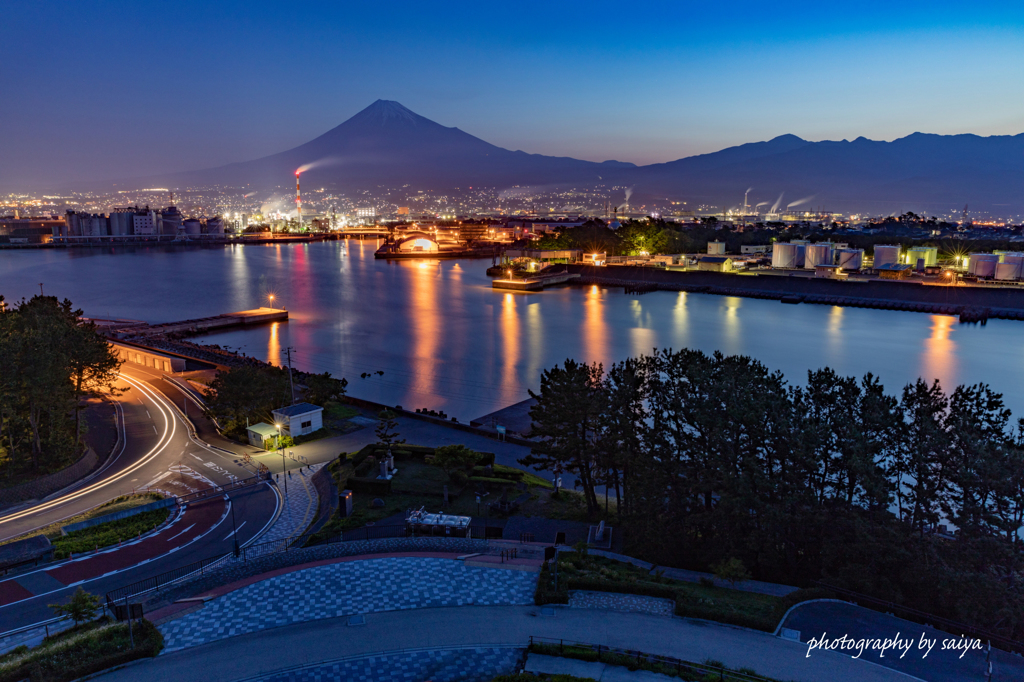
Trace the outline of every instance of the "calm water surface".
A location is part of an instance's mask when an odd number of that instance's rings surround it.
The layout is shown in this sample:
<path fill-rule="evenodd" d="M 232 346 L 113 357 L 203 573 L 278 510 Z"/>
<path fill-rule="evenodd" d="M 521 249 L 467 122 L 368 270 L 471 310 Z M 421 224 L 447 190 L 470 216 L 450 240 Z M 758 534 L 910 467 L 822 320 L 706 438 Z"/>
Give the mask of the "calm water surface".
<path fill-rule="evenodd" d="M 38 292 L 41 281 L 46 294 L 69 298 L 88 315 L 160 322 L 201 317 L 266 305 L 270 293 L 292 313 L 288 322 L 200 338 L 279 364 L 290 346 L 295 367 L 347 377 L 352 395 L 408 408 L 433 407 L 466 421 L 526 398 L 528 388 L 536 389 L 541 371 L 567 358 L 608 363 L 657 348 L 684 347 L 752 356 L 800 383 L 808 370 L 830 365 L 841 373 L 860 376 L 869 371 L 880 376 L 891 394 L 918 377 L 939 378 L 948 391 L 958 383 L 987 382 L 1000 391 L 1015 414 L 1024 416 L 1024 354 L 1020 353 L 1024 322 L 990 321 L 987 326 L 959 325 L 955 317 L 810 305 L 784 305 L 774 301 L 666 292 L 627 297 L 620 289 L 565 287 L 537 293 L 494 292 L 484 271 L 491 261 L 476 260 L 384 262 L 373 259 L 376 241 L 192 248 L 32 250 L 0 252 L 0 292 L 11 302 Z M 380 370 L 385 375 L 362 379 L 359 375 Z"/>

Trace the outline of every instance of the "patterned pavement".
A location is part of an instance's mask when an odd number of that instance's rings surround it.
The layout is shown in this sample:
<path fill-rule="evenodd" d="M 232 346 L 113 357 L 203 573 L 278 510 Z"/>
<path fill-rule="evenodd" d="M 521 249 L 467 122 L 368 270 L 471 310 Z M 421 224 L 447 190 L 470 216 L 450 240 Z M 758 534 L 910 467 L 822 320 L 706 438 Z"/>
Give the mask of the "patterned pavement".
<path fill-rule="evenodd" d="M 450 606 L 532 604 L 537 577 L 536 573 L 487 568 L 467 567 L 459 560 L 416 557 L 399 557 L 352 561 L 313 567 L 277 576 L 252 584 L 210 601 L 203 608 L 160 626 L 165 639 L 166 651 L 173 651 L 233 636 L 306 621 L 385 611 Z"/>
<path fill-rule="evenodd" d="M 523 652 L 523 649 L 487 647 L 386 653 L 317 664 L 295 670 L 285 671 L 250 679 L 246 682 L 323 682 L 341 680 L 348 682 L 407 682 L 425 680 L 436 682 L 485 682 L 499 675 L 512 673 Z"/>
<path fill-rule="evenodd" d="M 281 513 L 273 525 L 256 543 L 263 543 L 294 538 L 302 533 L 314 519 L 318 510 L 319 498 L 311 480 L 314 473 L 325 464 L 311 465 L 307 470 L 292 470 L 287 482 L 288 490 Z M 278 489 L 284 498 L 284 481 L 278 480 Z"/>
<path fill-rule="evenodd" d="M 673 600 L 627 594 L 577 590 L 570 593 L 569 608 L 596 609 L 642 613 L 653 615 L 668 616 L 674 615 L 675 609 L 675 604 Z"/>

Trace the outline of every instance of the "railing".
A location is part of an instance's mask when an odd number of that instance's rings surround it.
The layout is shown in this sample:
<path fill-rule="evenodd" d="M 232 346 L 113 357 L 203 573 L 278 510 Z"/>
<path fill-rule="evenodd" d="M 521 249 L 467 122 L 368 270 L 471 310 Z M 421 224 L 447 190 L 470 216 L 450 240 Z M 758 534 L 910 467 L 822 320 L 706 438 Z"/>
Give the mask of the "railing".
<path fill-rule="evenodd" d="M 207 568 L 229 557 L 232 553 L 228 553 L 198 561 L 134 583 L 112 590 L 106 594 L 106 601 L 108 605 L 112 605 L 122 600 L 146 593 L 196 574 L 203 574 Z"/>
<path fill-rule="evenodd" d="M 1024 654 L 1024 642 L 1013 640 L 989 631 L 892 602 L 883 600 L 825 583 L 817 580 L 815 584 L 855 603 L 871 609 L 904 616 L 907 620 L 926 625 L 955 634 L 991 642 L 992 645 L 1007 651 Z"/>
<path fill-rule="evenodd" d="M 646 663 L 653 666 L 660 666 L 674 669 L 679 673 L 686 673 L 693 676 L 699 676 L 705 680 L 718 680 L 724 682 L 773 682 L 768 678 L 743 672 L 728 669 L 723 666 L 695 663 L 676 658 L 645 653 L 639 651 L 553 638 L 531 636 L 529 644 L 531 649 L 536 645 L 543 645 L 559 648 L 560 653 L 578 653 L 582 654 L 595 653 L 598 661 L 602 661 L 602 655 L 609 656 L 627 657 L 637 664 Z M 615 665 L 616 661 L 612 659 L 609 664 Z"/>
<path fill-rule="evenodd" d="M 236 480 L 227 484 L 204 489 L 178 497 L 179 504 L 186 504 L 199 501 L 243 488 L 256 485 L 266 480 L 263 476 L 258 475 L 247 478 Z"/>

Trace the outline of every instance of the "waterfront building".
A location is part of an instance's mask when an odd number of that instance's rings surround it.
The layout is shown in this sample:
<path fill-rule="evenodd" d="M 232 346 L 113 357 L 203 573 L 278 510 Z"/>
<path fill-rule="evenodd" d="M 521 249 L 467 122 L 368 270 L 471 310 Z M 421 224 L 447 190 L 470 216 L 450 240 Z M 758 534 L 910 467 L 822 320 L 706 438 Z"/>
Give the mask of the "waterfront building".
<path fill-rule="evenodd" d="M 150 211 L 148 206 L 144 209 L 136 209 L 132 217 L 133 223 L 133 229 L 132 234 L 139 236 L 153 236 L 157 234 L 158 217 L 155 211 Z"/>
<path fill-rule="evenodd" d="M 182 221 L 182 228 L 185 234 L 189 236 L 197 236 L 202 234 L 202 225 L 199 219 L 193 218 L 189 218 Z"/>
<path fill-rule="evenodd" d="M 277 409 L 272 411 L 276 426 L 280 426 L 281 433 L 292 437 L 310 434 L 323 428 L 322 419 L 323 408 L 312 404 L 303 402 L 298 404 Z"/>
<path fill-rule="evenodd" d="M 698 271 L 724 272 L 729 272 L 733 270 L 733 259 L 727 256 L 702 256 L 698 263 Z"/>

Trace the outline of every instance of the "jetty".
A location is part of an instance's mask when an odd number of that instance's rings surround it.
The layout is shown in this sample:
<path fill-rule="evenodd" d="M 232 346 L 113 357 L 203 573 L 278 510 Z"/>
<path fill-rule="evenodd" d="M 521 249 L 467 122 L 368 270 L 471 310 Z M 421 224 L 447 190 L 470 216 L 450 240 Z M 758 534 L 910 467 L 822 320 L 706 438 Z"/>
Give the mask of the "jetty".
<path fill-rule="evenodd" d="M 580 274 L 565 271 L 556 273 L 537 275 L 519 279 L 492 279 L 492 288 L 516 291 L 536 291 L 547 287 L 565 283 L 580 278 Z"/>
<path fill-rule="evenodd" d="M 190 334 L 207 333 L 237 326 L 250 326 L 279 321 L 286 321 L 288 317 L 288 310 L 262 307 L 256 309 L 234 312 L 210 317 L 158 324 L 138 323 L 123 325 L 106 325 L 110 332 L 120 338 L 143 338 L 176 334 Z"/>

